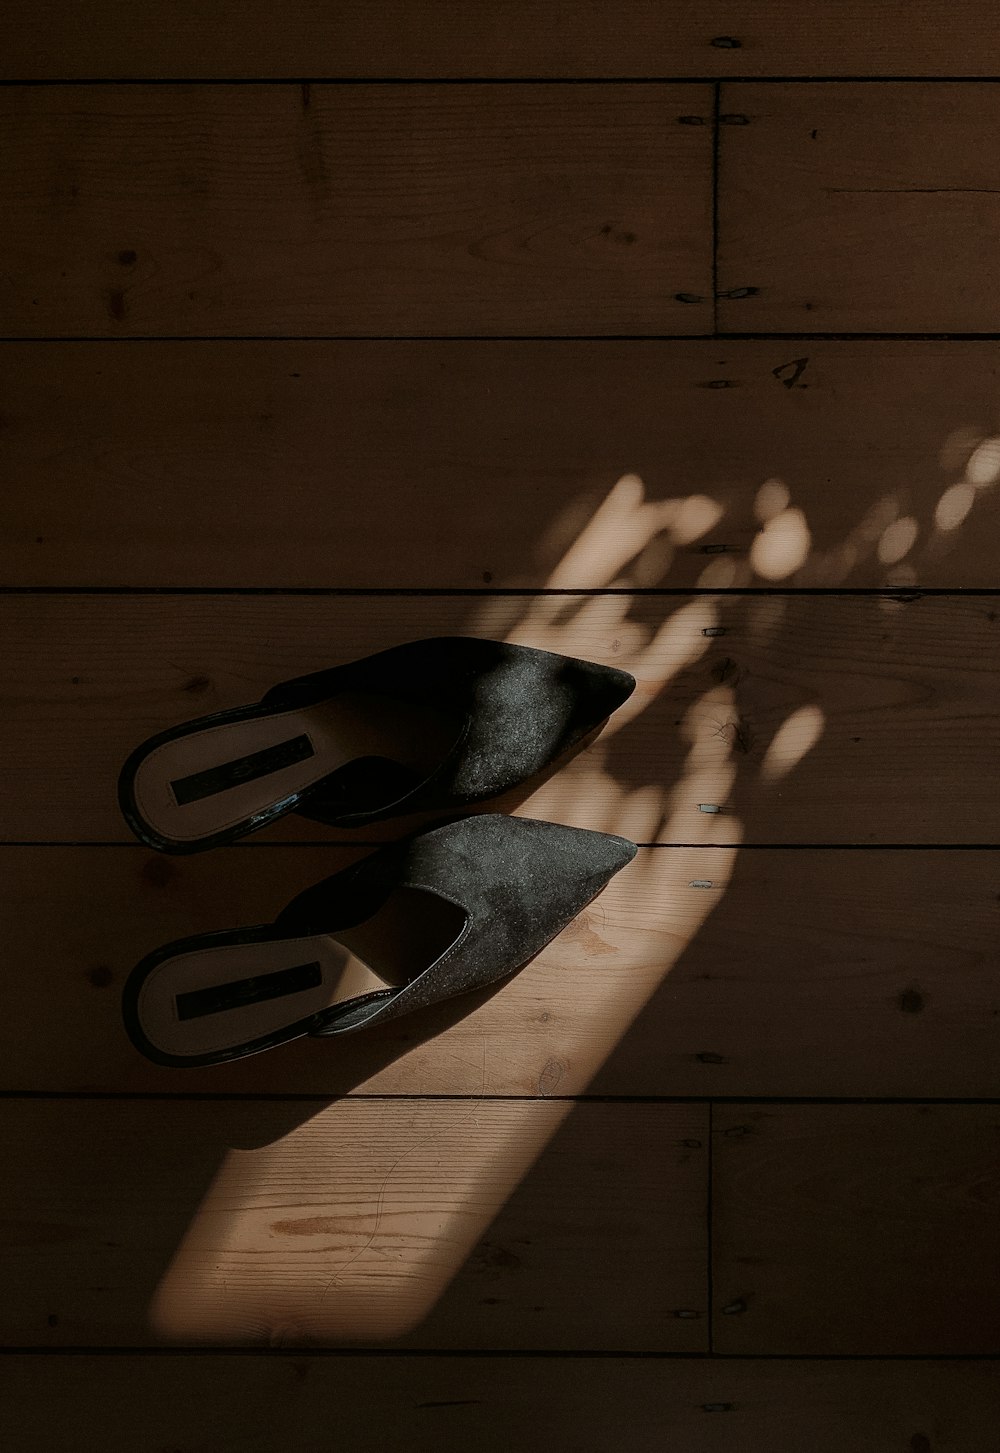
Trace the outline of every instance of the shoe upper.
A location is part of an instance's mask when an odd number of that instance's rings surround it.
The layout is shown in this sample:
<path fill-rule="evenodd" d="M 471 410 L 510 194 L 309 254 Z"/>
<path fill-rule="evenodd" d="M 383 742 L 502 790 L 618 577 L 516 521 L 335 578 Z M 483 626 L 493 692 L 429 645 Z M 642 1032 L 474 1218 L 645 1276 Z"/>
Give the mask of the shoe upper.
<path fill-rule="evenodd" d="M 370 995 L 324 1014 L 312 1033 L 330 1035 L 362 1027 L 492 983 L 522 966 L 558 934 L 636 853 L 636 846 L 624 838 L 525 818 L 483 814 L 438 827 L 381 850 L 299 895 L 282 913 L 274 926 L 283 935 L 336 934 L 370 917 L 394 888 L 419 888 L 443 898 L 466 912 L 466 927 L 443 954 L 403 988 Z"/>
<path fill-rule="evenodd" d="M 357 826 L 406 812 L 462 806 L 500 795 L 535 775 L 575 745 L 619 707 L 635 688 L 635 678 L 620 670 L 532 648 L 468 637 L 440 637 L 403 644 L 362 660 L 281 683 L 266 694 L 261 704 L 287 710 L 312 705 L 345 691 L 362 690 L 389 696 L 402 702 L 431 703 L 455 716 L 457 740 L 442 764 L 423 781 L 415 784 L 401 777 L 399 798 L 371 810 L 366 786 L 383 767 L 364 758 L 333 773 L 304 796 L 298 810 L 331 826 Z"/>

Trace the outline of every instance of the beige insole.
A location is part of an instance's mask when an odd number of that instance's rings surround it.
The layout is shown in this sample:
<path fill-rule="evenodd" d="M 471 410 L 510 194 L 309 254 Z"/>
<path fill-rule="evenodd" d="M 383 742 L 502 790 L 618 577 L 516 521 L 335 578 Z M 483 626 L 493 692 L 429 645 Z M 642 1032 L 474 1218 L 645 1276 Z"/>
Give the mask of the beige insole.
<path fill-rule="evenodd" d="M 154 749 L 141 762 L 132 781 L 139 814 L 163 838 L 183 844 L 227 830 L 308 787 L 357 757 L 386 757 L 414 771 L 418 778 L 430 775 L 457 739 L 458 722 L 430 708 L 396 702 L 382 696 L 351 692 L 314 707 L 210 727 L 171 740 Z"/>
<path fill-rule="evenodd" d="M 314 935 L 256 943 L 223 945 L 181 954 L 163 961 L 147 975 L 139 994 L 137 1011 L 144 1034 L 157 1049 L 179 1058 L 217 1053 L 273 1035 L 305 1018 L 361 995 L 403 986 L 436 961 L 459 937 L 467 920 L 464 911 L 435 895 L 416 889 L 397 888 L 370 920 L 338 936 Z"/>

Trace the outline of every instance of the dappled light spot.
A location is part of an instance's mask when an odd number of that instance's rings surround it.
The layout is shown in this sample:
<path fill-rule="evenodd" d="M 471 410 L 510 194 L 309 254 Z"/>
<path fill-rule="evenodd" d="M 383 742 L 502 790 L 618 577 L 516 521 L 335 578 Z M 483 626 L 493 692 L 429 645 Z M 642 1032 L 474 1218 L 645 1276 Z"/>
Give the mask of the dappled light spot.
<path fill-rule="evenodd" d="M 731 587 L 736 580 L 738 567 L 735 559 L 731 556 L 719 556 L 709 562 L 698 578 L 697 585 L 702 588 L 723 589 Z"/>
<path fill-rule="evenodd" d="M 967 481 L 976 488 L 985 488 L 993 485 L 1000 476 L 1000 437 L 992 437 L 985 440 L 976 448 L 968 462 L 965 473 Z"/>
<path fill-rule="evenodd" d="M 694 598 L 670 614 L 652 638 L 636 668 L 644 677 L 651 672 L 660 685 L 700 658 L 707 648 L 709 638 L 706 634 L 719 625 L 719 611 L 717 602 L 709 598 Z"/>
<path fill-rule="evenodd" d="M 636 474 L 626 474 L 619 479 L 552 572 L 546 583 L 547 589 L 602 588 L 620 581 L 625 567 L 636 560 L 667 527 L 671 526 L 688 501 L 671 500 L 654 503 L 644 502 L 644 484 Z"/>
<path fill-rule="evenodd" d="M 637 476 L 629 474 L 621 477 L 584 526 L 548 579 L 547 588 L 562 589 L 597 583 L 605 585 L 615 578 L 623 566 L 647 544 L 652 533 L 643 519 L 643 483 Z"/>
<path fill-rule="evenodd" d="M 768 522 L 754 541 L 751 551 L 751 564 L 756 572 L 765 579 L 775 581 L 785 579 L 800 569 L 808 557 L 811 541 L 811 535 L 803 512 L 795 508 L 788 508 Z"/>
<path fill-rule="evenodd" d="M 818 705 L 810 704 L 797 709 L 787 718 L 775 735 L 765 755 L 761 770 L 762 779 L 767 782 L 776 782 L 787 776 L 819 741 L 825 725 L 825 715 Z"/>
<path fill-rule="evenodd" d="M 900 514 L 899 493 L 894 492 L 882 496 L 867 512 L 841 542 L 822 553 L 815 553 L 808 563 L 808 570 L 800 583 L 828 587 L 842 584 L 850 578 L 852 572 L 862 565 Z"/>
<path fill-rule="evenodd" d="M 911 516 L 906 516 L 896 520 L 886 528 L 879 542 L 877 554 L 880 561 L 884 564 L 894 564 L 900 561 L 909 553 L 916 541 L 919 531 L 918 522 Z"/>
<path fill-rule="evenodd" d="M 885 496 L 874 505 L 852 533 L 852 537 L 863 543 L 872 544 L 879 539 L 899 515 L 899 504 L 898 495 L 893 494 Z"/>
<path fill-rule="evenodd" d="M 766 523 L 787 508 L 790 502 L 790 493 L 786 485 L 781 480 L 771 479 L 761 486 L 757 493 L 754 504 L 754 512 L 760 523 Z"/>
<path fill-rule="evenodd" d="M 939 450 L 939 462 L 942 469 L 950 474 L 964 469 L 971 455 L 984 438 L 982 430 L 971 426 L 962 426 L 950 432 Z"/>
<path fill-rule="evenodd" d="M 644 502 L 645 488 L 642 478 L 637 474 L 632 472 L 626 472 L 616 482 L 609 493 L 605 505 L 626 509 L 638 508 Z"/>
<path fill-rule="evenodd" d="M 646 631 L 642 648 L 620 653 L 613 662 L 634 674 L 638 684 L 635 692 L 615 713 L 604 729 L 602 740 L 607 740 L 644 712 L 677 675 L 702 657 L 711 644 L 712 637 L 706 634 L 720 623 L 717 603 L 709 598 L 695 598 L 672 612 L 652 636 Z M 568 646 L 548 647 L 572 654 Z M 629 605 L 627 597 L 622 597 L 625 607 Z M 623 621 L 621 634 L 628 628 Z"/>
<path fill-rule="evenodd" d="M 962 524 L 971 509 L 975 499 L 975 490 L 972 484 L 964 481 L 952 485 L 942 494 L 935 511 L 935 523 L 938 529 L 945 532 L 953 530 Z"/>
<path fill-rule="evenodd" d="M 701 538 L 717 524 L 723 513 L 723 506 L 718 502 L 705 495 L 693 495 L 675 503 L 675 510 L 670 529 L 673 541 L 679 546 L 688 545 Z"/>
<path fill-rule="evenodd" d="M 540 595 L 532 598 L 528 603 L 518 602 L 522 612 L 519 623 L 506 634 L 509 642 L 566 655 L 602 660 L 630 671 L 634 670 L 633 662 L 649 641 L 650 629 L 629 617 L 631 597 L 626 594 L 612 597 L 591 596 L 583 598 Z M 607 642 L 602 650 L 598 645 L 599 641 Z"/>

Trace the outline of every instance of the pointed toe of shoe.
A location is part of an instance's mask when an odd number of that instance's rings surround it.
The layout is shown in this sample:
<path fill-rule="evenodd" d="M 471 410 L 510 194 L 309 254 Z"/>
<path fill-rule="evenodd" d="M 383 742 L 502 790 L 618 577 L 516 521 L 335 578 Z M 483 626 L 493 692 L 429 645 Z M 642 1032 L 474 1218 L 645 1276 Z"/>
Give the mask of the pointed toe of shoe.
<path fill-rule="evenodd" d="M 634 859 L 638 851 L 637 845 L 629 839 L 616 835 L 602 834 L 604 841 L 604 848 L 603 861 L 610 876 L 620 871 Z"/>
<path fill-rule="evenodd" d="M 544 905 L 543 912 L 566 921 L 573 916 L 633 859 L 637 850 L 635 843 L 619 836 L 529 818 L 507 817 L 481 820 L 492 825 L 485 830 L 498 841 L 505 890 L 538 907 Z"/>
<path fill-rule="evenodd" d="M 550 830 L 543 837 L 545 855 L 548 862 L 558 864 L 560 870 L 582 883 L 605 883 L 630 863 L 637 853 L 637 844 L 620 836 L 591 830 L 546 823 L 541 825 Z"/>
<path fill-rule="evenodd" d="M 537 820 L 497 815 L 475 815 L 417 836 L 403 852 L 409 869 L 423 885 L 432 884 L 452 902 L 461 904 L 468 917 L 467 932 L 428 972 L 401 991 L 391 1002 L 374 1005 L 369 1022 L 491 984 L 520 968 L 566 927 L 635 855 L 636 845 L 621 837 Z"/>
<path fill-rule="evenodd" d="M 589 731 L 614 714 L 632 694 L 636 686 L 636 679 L 627 672 L 614 668 L 588 663 L 580 663 L 584 669 L 578 672 L 579 679 L 580 713 L 585 732 Z"/>
<path fill-rule="evenodd" d="M 473 690 L 475 708 L 460 756 L 453 762 L 449 786 L 455 802 L 472 802 L 500 794 L 540 774 L 583 741 L 622 705 L 635 688 L 635 679 L 624 671 L 590 662 L 518 645 L 477 642 L 482 651 L 491 651 L 492 667 L 480 671 Z"/>

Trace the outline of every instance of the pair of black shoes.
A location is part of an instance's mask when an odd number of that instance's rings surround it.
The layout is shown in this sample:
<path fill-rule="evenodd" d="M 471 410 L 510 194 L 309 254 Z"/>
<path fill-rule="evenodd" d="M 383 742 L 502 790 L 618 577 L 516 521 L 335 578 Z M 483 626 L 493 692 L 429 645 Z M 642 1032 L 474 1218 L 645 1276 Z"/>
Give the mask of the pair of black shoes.
<path fill-rule="evenodd" d="M 456 818 L 381 849 L 297 896 L 271 925 L 187 937 L 152 952 L 133 970 L 124 989 L 123 1014 L 131 1041 L 151 1060 L 172 1066 L 217 1064 L 263 1050 L 302 1035 L 331 1036 L 356 1030 L 500 980 L 522 966 L 554 938 L 635 854 L 635 845 L 620 837 L 523 818 L 484 814 Z M 582 741 L 629 697 L 636 682 L 625 672 L 539 650 L 456 636 L 408 643 L 359 661 L 279 684 L 254 706 L 217 713 L 162 733 L 132 752 L 121 773 L 118 796 L 124 816 L 139 839 L 164 852 L 187 853 L 230 842 L 293 811 L 338 829 L 354 829 L 419 811 L 453 814 L 535 777 Z"/>

